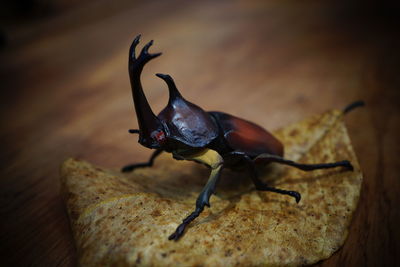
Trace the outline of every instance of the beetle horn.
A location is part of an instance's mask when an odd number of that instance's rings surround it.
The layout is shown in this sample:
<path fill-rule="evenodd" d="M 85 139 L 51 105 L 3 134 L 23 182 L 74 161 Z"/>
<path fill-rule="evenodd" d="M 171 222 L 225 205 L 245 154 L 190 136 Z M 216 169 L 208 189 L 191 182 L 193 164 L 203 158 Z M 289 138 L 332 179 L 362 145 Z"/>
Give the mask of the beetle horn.
<path fill-rule="evenodd" d="M 183 98 L 179 91 L 178 90 L 171 76 L 166 74 L 157 73 L 156 76 L 162 79 L 166 82 L 169 89 L 169 103 L 178 98 Z"/>
<path fill-rule="evenodd" d="M 138 57 L 135 56 L 135 49 L 139 42 L 141 35 L 138 35 L 133 41 L 129 51 L 129 73 L 132 90 L 133 99 L 134 103 L 139 126 L 140 131 L 139 134 L 139 142 L 143 145 L 148 147 L 152 147 L 153 142 L 151 137 L 151 133 L 156 130 L 162 128 L 162 124 L 157 117 L 153 112 L 147 100 L 143 90 L 140 78 L 141 73 L 145 64 L 154 58 L 158 57 L 161 53 L 150 54 L 148 51 L 149 47 L 154 43 L 151 41 L 144 46 L 140 53 Z"/>

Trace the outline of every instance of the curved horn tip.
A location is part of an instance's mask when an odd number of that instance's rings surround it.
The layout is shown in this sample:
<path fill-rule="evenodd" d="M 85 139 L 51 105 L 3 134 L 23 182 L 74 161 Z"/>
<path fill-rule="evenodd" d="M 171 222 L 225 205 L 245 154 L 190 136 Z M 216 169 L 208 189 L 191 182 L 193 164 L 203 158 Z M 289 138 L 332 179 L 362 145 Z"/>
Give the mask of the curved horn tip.
<path fill-rule="evenodd" d="M 155 40 L 152 40 L 148 42 L 143 48 L 146 52 L 152 45 L 153 45 L 154 41 Z"/>
<path fill-rule="evenodd" d="M 163 52 L 161 52 L 152 54 L 154 56 L 152 57 L 157 57 L 163 54 L 161 53 Z"/>
<path fill-rule="evenodd" d="M 130 60 L 135 58 L 135 51 L 136 47 L 139 43 L 140 42 L 141 34 L 138 34 L 134 39 L 132 42 L 132 43 L 129 50 Z"/>
<path fill-rule="evenodd" d="M 171 76 L 167 74 L 158 73 L 156 74 L 155 75 L 160 78 L 165 80 L 166 79 L 171 79 Z"/>
<path fill-rule="evenodd" d="M 140 40 L 141 36 L 141 34 L 139 34 L 134 38 L 133 42 L 134 44 L 138 44 Z"/>

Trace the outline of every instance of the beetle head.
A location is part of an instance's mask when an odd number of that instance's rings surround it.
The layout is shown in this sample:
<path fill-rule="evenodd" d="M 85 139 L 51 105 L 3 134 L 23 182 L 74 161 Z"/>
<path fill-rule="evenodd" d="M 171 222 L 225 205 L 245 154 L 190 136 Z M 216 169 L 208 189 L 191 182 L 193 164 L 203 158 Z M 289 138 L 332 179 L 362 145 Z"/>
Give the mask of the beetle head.
<path fill-rule="evenodd" d="M 154 114 L 144 94 L 140 78 L 144 66 L 151 60 L 162 54 L 158 53 L 153 54 L 148 51 L 153 42 L 152 40 L 144 46 L 139 54 L 136 58 L 135 49 L 138 44 L 140 39 L 140 35 L 134 39 L 129 52 L 129 73 L 132 89 L 132 93 L 139 126 L 139 143 L 146 147 L 167 150 L 173 150 L 183 146 L 196 147 L 204 147 L 218 136 L 218 128 L 209 114 L 199 107 L 183 98 L 176 87 L 174 81 L 169 75 L 161 74 L 156 75 L 164 80 L 168 85 L 170 98 L 167 107 L 164 108 L 158 116 Z"/>
<path fill-rule="evenodd" d="M 166 133 L 165 132 L 165 128 L 163 124 L 153 112 L 144 94 L 140 94 L 140 98 L 137 95 L 136 99 L 141 99 L 139 101 L 135 101 L 135 108 L 139 126 L 139 143 L 144 146 L 150 148 L 160 148 L 165 142 Z"/>

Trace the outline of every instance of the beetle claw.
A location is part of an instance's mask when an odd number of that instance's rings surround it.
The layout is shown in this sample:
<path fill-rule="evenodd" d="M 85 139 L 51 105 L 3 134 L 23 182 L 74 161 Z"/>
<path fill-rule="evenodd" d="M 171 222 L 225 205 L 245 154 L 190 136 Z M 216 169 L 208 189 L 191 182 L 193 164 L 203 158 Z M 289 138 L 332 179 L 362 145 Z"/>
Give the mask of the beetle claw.
<path fill-rule="evenodd" d="M 177 233 L 175 232 L 168 237 L 169 240 L 173 240 L 177 241 L 178 237 L 177 239 Z"/>
<path fill-rule="evenodd" d="M 179 225 L 174 233 L 169 236 L 168 239 L 171 240 L 177 241 L 183 234 L 186 226 L 187 225 L 183 223 Z"/>
<path fill-rule="evenodd" d="M 297 204 L 298 203 L 299 203 L 301 199 L 301 194 L 295 191 L 290 191 L 291 194 L 290 195 L 295 198 Z"/>
<path fill-rule="evenodd" d="M 354 168 L 352 164 L 347 160 L 343 160 L 345 161 L 342 161 L 343 167 L 345 167 L 347 170 L 352 171 L 354 170 Z"/>

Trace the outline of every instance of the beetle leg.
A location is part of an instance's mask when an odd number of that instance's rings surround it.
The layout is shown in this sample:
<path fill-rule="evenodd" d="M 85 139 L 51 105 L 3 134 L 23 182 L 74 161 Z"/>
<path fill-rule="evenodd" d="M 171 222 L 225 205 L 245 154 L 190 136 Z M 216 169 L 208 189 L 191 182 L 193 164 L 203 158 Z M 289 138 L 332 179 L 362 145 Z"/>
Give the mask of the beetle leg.
<path fill-rule="evenodd" d="M 304 164 L 295 162 L 275 155 L 267 154 L 262 154 L 258 156 L 254 159 L 256 163 L 260 161 L 275 162 L 282 164 L 288 165 L 305 171 L 309 171 L 319 169 L 323 169 L 339 167 L 343 167 L 347 169 L 352 171 L 353 167 L 351 163 L 347 160 L 340 161 L 332 163 L 309 164 Z"/>
<path fill-rule="evenodd" d="M 361 107 L 365 106 L 365 102 L 363 101 L 356 101 L 352 103 L 347 106 L 343 109 L 343 113 L 345 114 L 349 112 L 358 107 Z"/>
<path fill-rule="evenodd" d="M 301 198 L 301 194 L 295 191 L 290 191 L 268 186 L 259 179 L 258 176 L 255 165 L 254 161 L 247 155 L 243 152 L 238 151 L 234 151 L 230 153 L 229 152 L 229 156 L 238 156 L 245 161 L 247 165 L 250 172 L 251 178 L 257 190 L 264 191 L 268 191 L 277 193 L 287 195 L 294 197 L 297 203 L 299 202 Z"/>
<path fill-rule="evenodd" d="M 168 237 L 169 240 L 173 240 L 177 241 L 183 234 L 186 227 L 195 219 L 199 216 L 206 206 L 210 207 L 209 201 L 211 196 L 215 191 L 216 185 L 219 179 L 220 175 L 223 165 L 220 165 L 212 170 L 209 179 L 207 183 L 198 197 L 196 201 L 196 207 L 194 211 L 182 221 L 182 223 L 177 227 L 175 232 Z"/>
<path fill-rule="evenodd" d="M 158 149 L 154 151 L 150 158 L 148 162 L 132 164 L 125 166 L 120 170 L 123 172 L 130 172 L 137 168 L 148 167 L 149 167 L 153 166 L 155 158 L 160 155 L 163 150 Z"/>
<path fill-rule="evenodd" d="M 217 183 L 220 177 L 220 174 L 223 167 L 223 160 L 221 156 L 215 151 L 210 149 L 206 149 L 193 155 L 180 156 L 184 159 L 194 161 L 208 165 L 211 169 L 211 173 L 209 178 L 205 186 L 202 191 L 199 195 L 196 201 L 196 207 L 194 211 L 182 221 L 182 222 L 176 229 L 174 233 L 170 235 L 168 239 L 177 241 L 183 234 L 186 227 L 195 219 L 199 216 L 206 206 L 210 207 L 209 201 L 211 196 L 215 191 Z"/>
<path fill-rule="evenodd" d="M 139 134 L 140 132 L 140 130 L 138 129 L 129 129 L 128 132 L 132 134 Z"/>

